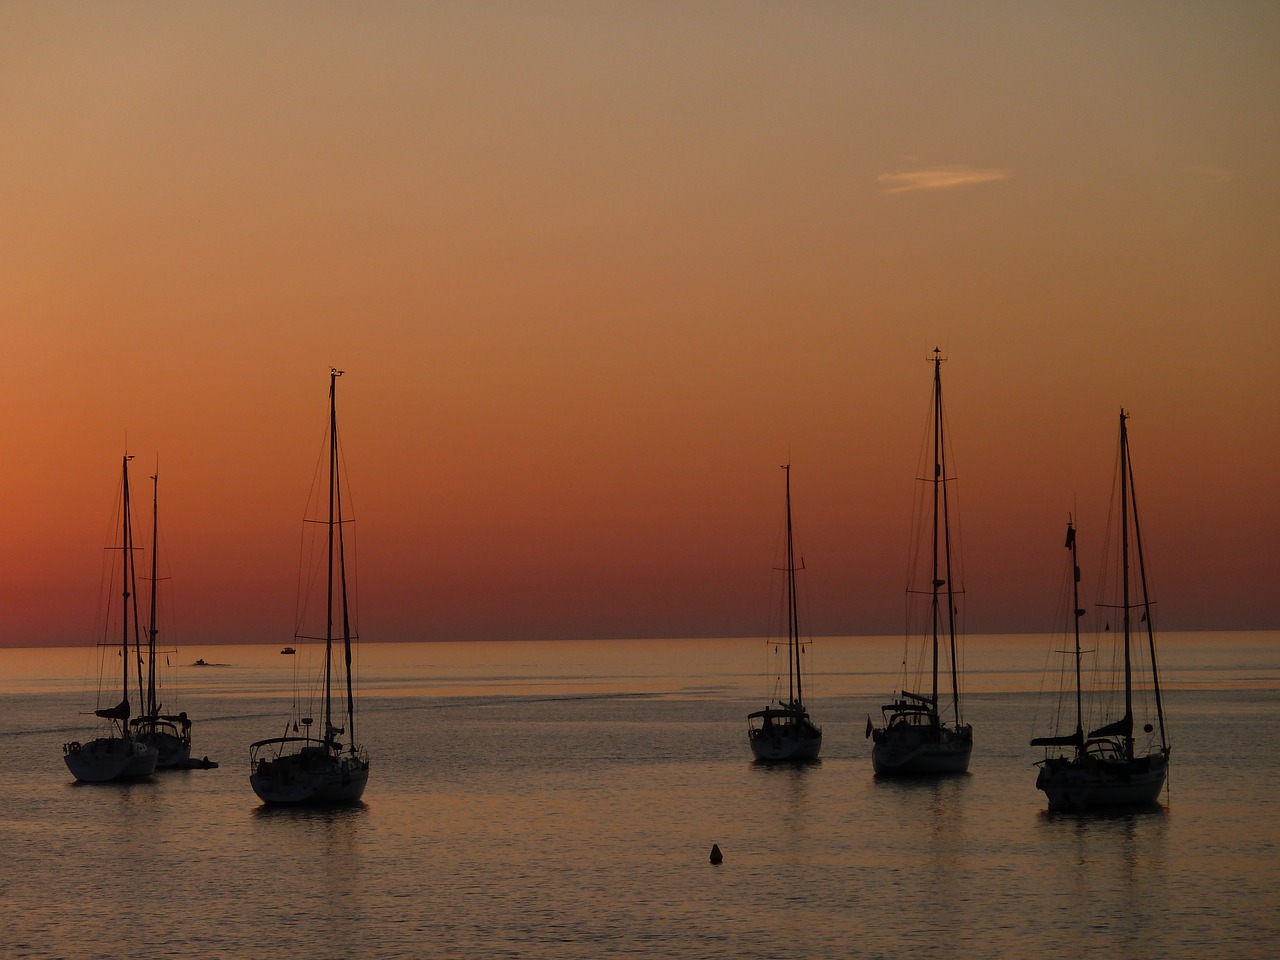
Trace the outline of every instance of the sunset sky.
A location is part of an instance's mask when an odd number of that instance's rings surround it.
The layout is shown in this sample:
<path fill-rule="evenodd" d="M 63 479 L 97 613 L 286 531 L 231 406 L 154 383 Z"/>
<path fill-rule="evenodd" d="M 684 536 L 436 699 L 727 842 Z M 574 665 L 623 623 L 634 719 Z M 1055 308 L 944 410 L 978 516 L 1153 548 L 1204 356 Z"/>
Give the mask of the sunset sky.
<path fill-rule="evenodd" d="M 913 482 L 928 411 L 932 348 L 939 346 L 956 459 L 970 632 L 1051 630 L 1067 512 L 1076 514 L 1086 579 L 1105 524 L 1120 407 L 1125 406 L 1163 629 L 1280 628 L 1280 7 L 1273 3 L 1023 3 L 703 2 L 55 4 L 0 1 L 0 401 L 0 645 L 89 644 L 121 453 L 133 453 L 144 510 L 157 457 L 179 644 L 290 640 L 302 511 L 324 433 L 329 366 L 340 366 L 339 412 L 358 530 L 361 635 L 367 640 L 752 635 L 765 632 L 788 459 L 813 634 L 893 634 L 901 629 Z"/>

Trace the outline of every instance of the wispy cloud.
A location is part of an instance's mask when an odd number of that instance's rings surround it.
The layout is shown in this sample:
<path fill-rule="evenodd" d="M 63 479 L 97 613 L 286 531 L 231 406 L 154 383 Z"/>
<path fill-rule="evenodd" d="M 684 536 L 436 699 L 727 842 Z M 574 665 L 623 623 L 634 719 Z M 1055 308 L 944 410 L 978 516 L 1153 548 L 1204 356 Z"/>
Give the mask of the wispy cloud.
<path fill-rule="evenodd" d="M 881 174 L 877 178 L 886 193 L 948 189 L 975 184 L 1009 179 L 1011 171 L 1002 169 L 984 170 L 955 166 L 948 166 L 906 172 Z"/>

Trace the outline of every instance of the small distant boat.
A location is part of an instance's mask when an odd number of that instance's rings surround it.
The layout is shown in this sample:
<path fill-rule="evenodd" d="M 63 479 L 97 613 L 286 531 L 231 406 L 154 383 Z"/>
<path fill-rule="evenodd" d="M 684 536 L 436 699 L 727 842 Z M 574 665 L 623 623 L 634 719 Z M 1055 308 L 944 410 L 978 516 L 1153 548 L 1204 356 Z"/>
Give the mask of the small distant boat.
<path fill-rule="evenodd" d="M 295 648 L 291 646 L 286 646 L 280 650 L 280 655 L 292 655 L 296 654 Z"/>
<path fill-rule="evenodd" d="M 206 756 L 200 759 L 194 758 L 189 758 L 175 768 L 184 769 L 217 769 L 220 765 Z"/>
<path fill-rule="evenodd" d="M 902 687 L 892 702 L 882 707 L 884 725 L 877 727 L 868 716 L 866 735 L 873 739 L 872 762 L 875 775 L 883 777 L 958 774 L 967 772 L 973 745 L 972 728 L 962 717 L 957 644 L 958 557 L 954 551 L 950 525 L 952 504 L 949 497 L 948 446 L 944 432 L 940 350 L 935 347 L 932 360 L 934 367 L 932 414 L 932 461 L 930 475 L 921 479 L 930 486 L 931 507 L 924 511 L 931 519 L 919 526 L 931 542 L 929 585 L 924 590 L 915 584 L 908 585 L 909 601 L 913 596 L 927 598 L 926 653 L 931 653 L 928 692 L 909 692 L 905 686 L 914 680 L 905 661 Z M 940 649 L 950 667 L 950 702 L 944 713 L 940 703 Z M 913 675 L 915 684 L 924 682 L 923 669 Z"/>
<path fill-rule="evenodd" d="M 301 621 L 297 638 L 324 641 L 322 727 L 318 733 L 312 733 L 313 717 L 294 714 L 284 736 L 260 740 L 250 746 L 250 783 L 257 796 L 267 804 L 336 804 L 360 801 L 369 777 L 369 759 L 357 740 L 355 698 L 351 666 L 355 632 L 354 611 L 349 603 L 347 563 L 344 548 L 344 529 L 351 519 L 345 518 L 336 409 L 336 380 L 343 372 L 331 368 L 328 440 L 329 455 L 327 501 L 322 517 L 307 525 L 322 533 L 321 554 L 317 566 L 304 565 L 304 569 L 326 569 L 323 635 L 306 635 Z M 345 727 L 336 725 L 333 710 L 334 646 L 340 643 L 346 690 Z M 345 733 L 349 741 L 346 747 L 337 738 Z M 303 584 L 304 595 L 311 593 Z M 281 652 L 293 652 L 292 646 Z"/>
<path fill-rule="evenodd" d="M 176 713 L 162 713 L 162 705 L 159 698 L 160 680 L 157 668 L 158 602 L 159 585 L 158 566 L 158 471 L 153 477 L 153 504 L 150 591 L 150 613 L 147 634 L 147 675 L 142 715 L 129 721 L 132 732 L 137 739 L 155 746 L 158 752 L 157 769 L 187 768 L 191 753 L 192 723 L 184 710 Z"/>
<path fill-rule="evenodd" d="M 1046 794 L 1050 812 L 1148 804 L 1156 802 L 1165 785 L 1170 754 L 1159 682 L 1154 626 L 1128 443 L 1126 412 L 1120 411 L 1120 442 L 1118 458 L 1119 520 L 1120 528 L 1119 597 L 1104 605 L 1118 611 L 1123 630 L 1112 633 L 1120 647 L 1118 660 L 1123 663 L 1123 713 L 1086 734 L 1079 621 L 1086 611 L 1080 607 L 1075 525 L 1069 520 L 1065 545 L 1071 550 L 1074 650 L 1070 652 L 1074 678 L 1074 731 L 1061 733 L 1064 717 L 1059 717 L 1059 731 L 1052 735 L 1033 738 L 1030 745 L 1046 747 L 1035 785 Z M 1148 708 L 1158 725 L 1158 734 L 1149 720 L 1142 728 L 1146 740 L 1139 748 L 1134 735 L 1136 694 L 1150 693 Z M 1138 690 L 1133 674 L 1142 658 L 1150 676 L 1150 690 Z M 1145 645 L 1134 638 L 1144 624 L 1147 640 Z M 1132 621 L 1134 613 L 1142 611 L 1137 624 Z M 1134 590 L 1141 599 L 1134 603 Z"/>
<path fill-rule="evenodd" d="M 111 571 L 119 570 L 121 582 L 119 586 L 121 599 L 119 656 L 121 668 L 119 704 L 107 707 L 99 706 L 94 712 L 95 716 L 107 722 L 101 735 L 84 743 L 74 741 L 64 744 L 64 761 L 76 780 L 84 782 L 106 782 L 149 778 L 155 771 L 159 754 L 155 746 L 133 736 L 129 722 L 131 713 L 130 666 L 139 660 L 141 650 L 136 597 L 136 578 L 128 470 L 130 455 L 124 454 L 122 467 L 119 546 L 108 549 L 119 552 L 120 564 L 109 563 Z M 109 610 L 103 627 L 108 633 L 115 627 Z M 105 635 L 99 644 L 105 650 L 115 646 Z M 108 688 L 104 677 L 99 686 L 100 694 Z M 106 673 L 106 657 L 101 672 Z"/>
<path fill-rule="evenodd" d="M 822 742 L 822 731 L 810 718 L 803 701 L 802 641 L 800 637 L 796 591 L 796 566 L 793 543 L 789 468 L 788 464 L 783 466 L 786 476 L 786 555 L 784 599 L 788 626 L 788 697 L 784 702 L 779 695 L 776 703 L 748 715 L 749 742 L 755 759 L 762 762 L 811 761 L 818 759 Z"/>
<path fill-rule="evenodd" d="M 203 658 L 199 658 L 191 665 L 196 666 L 210 666 Z"/>

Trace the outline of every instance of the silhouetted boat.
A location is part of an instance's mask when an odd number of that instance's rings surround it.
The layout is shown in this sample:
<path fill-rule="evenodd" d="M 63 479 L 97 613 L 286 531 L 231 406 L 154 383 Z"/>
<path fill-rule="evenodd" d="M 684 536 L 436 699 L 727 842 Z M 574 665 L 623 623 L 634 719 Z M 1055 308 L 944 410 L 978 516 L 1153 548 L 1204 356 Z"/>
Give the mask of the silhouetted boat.
<path fill-rule="evenodd" d="M 1096 691 L 1096 699 L 1123 689 L 1122 714 L 1085 734 L 1079 620 L 1085 611 L 1079 606 L 1079 568 L 1076 557 L 1076 530 L 1070 521 L 1065 544 L 1071 550 L 1074 650 L 1070 652 L 1074 678 L 1074 731 L 1061 733 L 1065 712 L 1059 710 L 1059 733 L 1032 739 L 1030 745 L 1046 747 L 1045 757 L 1039 764 L 1036 786 L 1047 795 L 1050 811 L 1080 811 L 1092 808 L 1155 803 L 1165 785 L 1170 749 L 1167 738 L 1157 664 L 1155 635 L 1127 435 L 1127 415 L 1121 410 L 1118 463 L 1120 550 L 1118 579 L 1119 600 L 1101 605 L 1118 611 L 1122 625 L 1121 631 L 1104 631 L 1117 639 L 1124 682 Z M 1149 717 L 1158 721 L 1158 737 L 1150 720 L 1143 725 L 1144 742 L 1139 749 L 1134 736 L 1135 694 L 1140 692 L 1134 674 L 1144 665 L 1149 671 Z M 1132 639 L 1136 627 L 1146 626 L 1145 663 L 1140 663 L 1144 645 Z M 1107 720 L 1106 707 L 1099 703 L 1100 719 Z M 1133 624 L 1134 611 L 1142 611 L 1137 625 Z M 1135 589 L 1141 601 L 1132 602 Z"/>
<path fill-rule="evenodd" d="M 153 477 L 153 504 L 150 591 L 150 613 L 147 634 L 147 673 L 142 715 L 131 720 L 130 725 L 135 738 L 156 747 L 158 752 L 157 769 L 188 768 L 191 754 L 191 722 L 185 711 L 163 714 L 159 697 L 160 679 L 157 668 L 158 602 L 159 585 L 158 568 L 158 472 Z"/>
<path fill-rule="evenodd" d="M 800 638 L 796 592 L 796 566 L 793 545 L 789 465 L 783 465 L 786 477 L 786 555 L 784 599 L 788 628 L 787 652 L 788 658 L 788 696 L 784 702 L 778 689 L 775 703 L 748 715 L 749 742 L 755 759 L 762 762 L 811 761 L 818 758 L 822 742 L 822 730 L 812 722 L 803 702 L 802 642 Z"/>
<path fill-rule="evenodd" d="M 251 745 L 251 785 L 258 797 L 268 804 L 349 803 L 360 800 L 369 778 L 369 761 L 356 736 L 355 696 L 352 673 L 352 647 L 357 638 L 348 594 L 344 526 L 351 521 L 345 517 L 336 409 L 336 380 L 343 372 L 332 368 L 329 397 L 327 506 L 313 523 L 323 529 L 322 554 L 316 566 L 307 566 L 304 557 L 304 570 L 325 568 L 324 634 L 306 635 L 306 621 L 300 621 L 295 639 L 324 642 L 322 731 L 312 735 L 313 717 L 297 715 L 299 699 L 295 697 L 295 712 L 284 736 L 257 741 Z M 346 690 L 345 728 L 333 723 L 334 645 L 340 639 Z M 299 584 L 305 598 L 311 595 L 308 583 Z M 337 738 L 345 733 L 349 744 L 346 748 Z M 302 603 L 300 617 L 305 615 L 307 604 Z M 341 635 L 335 635 L 335 623 L 340 627 Z"/>
<path fill-rule="evenodd" d="M 291 646 L 286 646 L 280 650 L 280 654 L 285 655 L 292 655 L 296 654 L 296 649 Z"/>
<path fill-rule="evenodd" d="M 131 708 L 129 682 L 130 664 L 138 661 L 141 652 L 136 595 L 136 578 L 128 470 L 128 464 L 132 457 L 125 454 L 122 463 L 119 546 L 107 549 L 119 551 L 119 564 L 109 563 L 111 571 L 119 570 L 121 582 L 119 586 L 122 604 L 119 617 L 120 701 L 115 706 L 101 707 L 101 698 L 109 688 L 114 691 L 106 677 L 106 657 L 103 658 L 99 687 L 99 705 L 93 714 L 103 721 L 101 735 L 84 743 L 74 741 L 64 744 L 64 760 L 71 773 L 80 782 L 104 782 L 145 778 L 152 775 L 156 767 L 158 752 L 155 746 L 133 737 L 129 723 Z M 114 625 L 110 604 L 116 584 L 111 582 L 105 595 L 108 605 L 103 622 L 103 628 L 108 634 Z M 105 634 L 98 644 L 104 651 L 116 644 Z"/>
<path fill-rule="evenodd" d="M 873 770 L 877 776 L 911 776 L 965 773 L 968 768 L 973 742 L 971 725 L 962 720 L 957 641 L 957 603 L 961 589 L 955 586 L 960 560 L 952 545 L 950 484 L 954 479 L 947 474 L 948 443 L 946 438 L 940 370 L 943 359 L 936 347 L 932 359 L 934 369 L 932 408 L 932 461 L 930 475 L 924 478 L 932 503 L 916 515 L 928 516 L 926 536 L 930 543 L 929 585 L 922 590 L 917 577 L 918 564 L 915 560 L 908 588 L 908 609 L 919 610 L 921 605 L 913 601 L 926 597 L 928 625 L 924 631 L 926 642 L 914 669 L 910 664 L 913 629 L 908 625 L 908 656 L 904 658 L 902 687 L 892 702 L 882 707 L 883 725 L 878 727 L 868 718 L 866 734 L 873 739 L 872 754 Z M 939 707 L 940 654 L 946 655 L 950 676 L 950 701 L 945 711 Z M 908 682 L 918 689 L 925 684 L 924 655 L 930 654 L 927 693 L 908 691 Z M 917 529 L 925 530 L 923 519 Z"/>

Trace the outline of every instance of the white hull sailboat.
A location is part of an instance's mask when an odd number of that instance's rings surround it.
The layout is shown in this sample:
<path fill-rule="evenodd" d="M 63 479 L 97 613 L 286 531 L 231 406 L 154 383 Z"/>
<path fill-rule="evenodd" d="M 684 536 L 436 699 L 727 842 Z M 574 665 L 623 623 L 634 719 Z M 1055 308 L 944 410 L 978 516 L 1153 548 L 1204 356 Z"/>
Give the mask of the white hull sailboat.
<path fill-rule="evenodd" d="M 121 701 L 115 706 L 95 709 L 94 715 L 108 724 L 102 735 L 83 743 L 75 741 L 64 744 L 64 762 L 77 781 L 94 783 L 141 779 L 151 776 L 156 768 L 159 753 L 154 746 L 137 739 L 132 735 L 129 722 L 131 712 L 129 667 L 140 653 L 136 597 L 136 580 L 128 472 L 128 464 L 132 457 L 126 454 L 123 458 L 120 515 L 120 546 L 111 548 L 120 552 L 121 596 L 119 657 L 121 665 Z M 105 637 L 99 643 L 104 652 L 117 646 Z M 103 622 L 106 630 L 111 631 L 113 618 L 108 610 Z"/>
<path fill-rule="evenodd" d="M 959 726 L 937 722 L 928 708 L 915 711 L 916 703 L 899 700 L 885 707 L 890 714 L 887 730 L 873 730 L 872 736 L 881 735 L 874 743 L 872 752 L 873 772 L 878 776 L 921 776 L 959 774 L 967 772 L 972 750 L 972 734 L 968 724 Z"/>
<path fill-rule="evenodd" d="M 156 748 L 158 754 L 157 769 L 191 768 L 191 722 L 184 711 L 174 714 L 162 714 L 162 705 L 159 699 L 159 675 L 157 666 L 158 606 L 158 471 L 151 478 L 153 482 L 153 501 L 150 590 L 150 611 L 147 650 L 147 676 L 142 715 L 132 720 L 130 724 L 135 738 Z"/>
<path fill-rule="evenodd" d="M 910 583 L 908 593 L 928 600 L 927 652 L 931 653 L 929 693 L 907 691 L 906 686 L 911 680 L 905 657 L 902 688 L 892 702 L 882 707 L 883 723 L 877 727 L 868 716 L 866 735 L 872 739 L 872 764 L 875 775 L 885 777 L 961 774 L 968 771 L 973 742 L 971 725 L 963 721 L 959 680 L 957 632 L 957 604 L 961 590 L 955 585 L 959 563 L 952 544 L 948 465 L 940 370 L 943 359 L 935 347 L 932 415 L 932 468 L 929 476 L 922 478 L 931 496 L 930 521 L 927 535 L 931 545 L 929 586 L 924 591 Z M 950 673 L 950 702 L 945 712 L 940 705 L 939 673 L 944 654 Z M 922 670 L 914 675 L 916 684 L 923 680 Z"/>
<path fill-rule="evenodd" d="M 1052 758 L 1042 762 L 1036 786 L 1046 794 L 1050 812 L 1079 812 L 1125 806 L 1149 805 L 1157 802 L 1166 782 L 1168 763 L 1167 755 L 1158 752 L 1130 760 L 1121 751 L 1094 745 L 1089 747 L 1085 761 L 1079 764 L 1068 758 Z"/>
<path fill-rule="evenodd" d="M 1079 811 L 1112 807 L 1152 804 L 1158 800 L 1166 781 L 1170 749 L 1167 738 L 1159 679 L 1154 629 L 1128 443 L 1127 413 L 1120 411 L 1119 481 L 1120 533 L 1120 597 L 1105 605 L 1119 611 L 1122 629 L 1115 633 L 1123 666 L 1123 712 L 1118 718 L 1085 733 L 1079 620 L 1085 613 L 1079 604 L 1078 587 L 1080 577 L 1076 554 L 1076 530 L 1069 521 L 1066 543 L 1071 552 L 1074 635 L 1074 731 L 1033 738 L 1030 745 L 1046 747 L 1045 757 L 1039 764 L 1036 786 L 1046 794 L 1050 812 Z M 1148 722 L 1143 725 L 1144 742 L 1140 747 L 1134 735 L 1138 688 L 1134 677 L 1143 648 L 1150 679 L 1151 710 L 1158 725 Z M 1134 639 L 1143 625 L 1148 640 L 1146 646 Z M 1136 625 L 1132 615 L 1142 612 Z"/>
<path fill-rule="evenodd" d="M 312 733 L 313 717 L 295 715 L 291 723 L 292 734 L 258 741 L 250 746 L 250 784 L 256 795 L 266 804 L 341 804 L 359 802 L 368 783 L 369 763 L 365 750 L 358 745 L 352 663 L 353 643 L 356 639 L 352 608 L 349 603 L 347 561 L 344 546 L 344 505 L 336 410 L 336 380 L 343 372 L 332 368 L 329 396 L 327 507 L 315 522 L 323 531 L 321 547 L 323 552 L 317 568 L 326 571 L 324 623 L 324 635 L 308 635 L 301 621 L 295 639 L 323 643 L 323 672 L 322 731 Z M 346 692 L 345 727 L 335 724 L 333 700 L 335 645 L 341 649 Z M 309 593 L 308 585 L 302 584 L 304 595 Z M 346 734 L 346 747 L 338 738 Z"/>
<path fill-rule="evenodd" d="M 314 738 L 297 737 L 263 741 L 254 744 L 254 772 L 251 776 L 251 784 L 259 798 L 268 804 L 337 804 L 354 803 L 362 798 L 368 780 L 369 764 L 362 756 L 342 755 L 340 745 L 321 743 Z M 257 756 L 258 748 L 281 747 L 281 752 L 272 759 Z"/>
<path fill-rule="evenodd" d="M 158 754 L 155 747 L 130 737 L 110 736 L 95 739 L 83 744 L 73 741 L 65 746 L 64 759 L 69 770 L 77 781 L 92 783 L 144 779 L 153 775 L 157 765 Z"/>
<path fill-rule="evenodd" d="M 789 464 L 783 466 L 786 476 L 786 586 L 784 594 L 788 626 L 788 698 L 784 701 L 779 697 L 777 702 L 748 715 L 749 742 L 755 759 L 761 762 L 804 762 L 818 759 L 822 742 L 822 730 L 811 720 L 803 702 L 802 642 L 800 638 L 796 592 L 796 565 L 793 545 L 789 469 Z"/>

